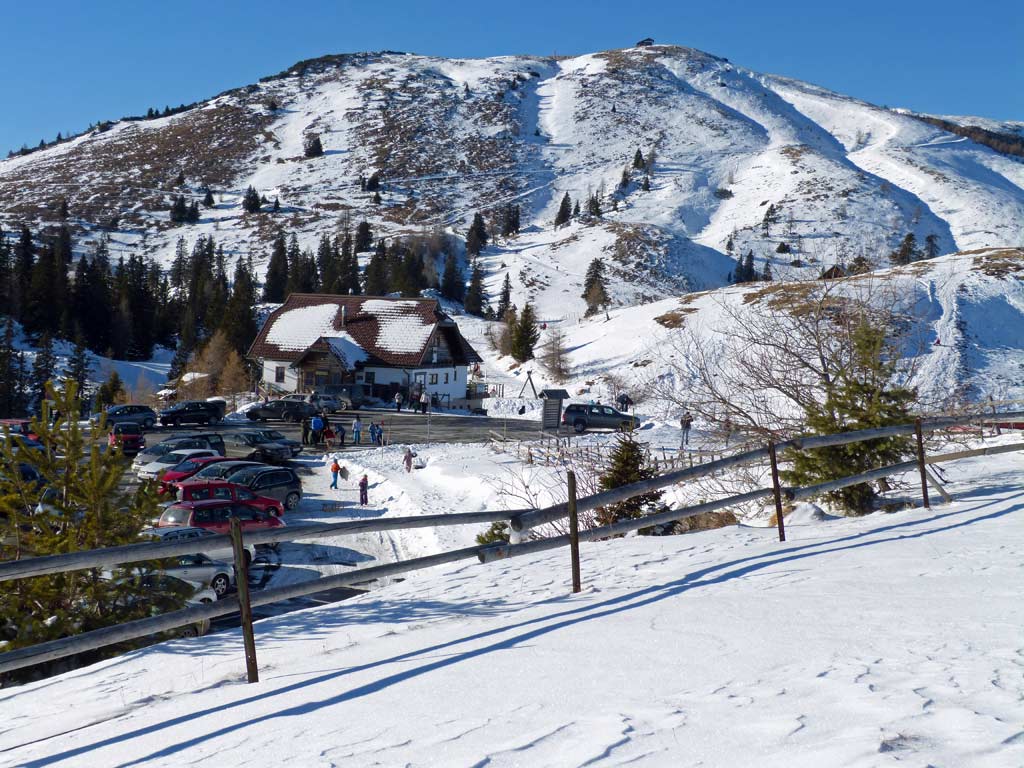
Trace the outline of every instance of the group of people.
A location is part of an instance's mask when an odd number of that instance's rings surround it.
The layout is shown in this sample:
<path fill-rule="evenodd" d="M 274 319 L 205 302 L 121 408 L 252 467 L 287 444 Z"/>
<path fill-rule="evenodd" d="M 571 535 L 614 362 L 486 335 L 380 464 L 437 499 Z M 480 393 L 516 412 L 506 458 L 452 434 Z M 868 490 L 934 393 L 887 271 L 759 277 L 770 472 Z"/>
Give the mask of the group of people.
<path fill-rule="evenodd" d="M 333 425 L 325 412 L 306 418 L 302 422 L 302 444 L 313 446 L 324 444 L 328 449 L 335 447 L 335 440 L 339 448 L 345 448 L 346 429 L 339 421 Z M 377 445 L 384 445 L 384 429 L 382 421 L 375 423 L 371 420 L 368 430 L 370 444 Z M 357 415 L 352 424 L 352 446 L 361 445 L 364 426 L 364 422 Z"/>
<path fill-rule="evenodd" d="M 418 396 L 414 393 L 410 396 L 409 409 L 414 413 L 418 411 L 423 414 L 427 414 L 431 400 L 426 390 L 423 388 Z M 404 396 L 401 391 L 397 391 L 393 399 L 396 406 L 396 412 L 401 412 L 402 406 L 405 401 Z"/>
<path fill-rule="evenodd" d="M 371 421 L 368 430 L 368 436 L 372 445 L 384 445 L 384 429 L 382 421 L 376 423 Z M 358 415 L 352 422 L 352 445 L 362 445 L 362 433 L 364 428 L 364 424 Z"/>

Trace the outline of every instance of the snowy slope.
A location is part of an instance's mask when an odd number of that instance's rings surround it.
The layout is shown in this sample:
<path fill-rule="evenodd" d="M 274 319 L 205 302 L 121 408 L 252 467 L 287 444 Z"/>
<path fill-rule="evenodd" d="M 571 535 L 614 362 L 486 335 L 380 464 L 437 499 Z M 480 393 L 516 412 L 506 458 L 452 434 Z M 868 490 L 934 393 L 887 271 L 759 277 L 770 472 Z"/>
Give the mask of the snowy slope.
<path fill-rule="evenodd" d="M 909 327 L 905 331 L 905 368 L 915 370 L 909 383 L 917 388 L 923 402 L 934 407 L 962 398 L 967 400 L 1024 398 L 1024 252 L 1020 249 L 996 249 L 954 254 L 836 282 L 834 290 L 862 297 L 874 291 L 880 301 L 894 295 Z M 624 389 L 636 399 L 672 378 L 681 352 L 680 335 L 692 333 L 704 341 L 722 343 L 724 355 L 738 343 L 729 337 L 736 316 L 741 318 L 748 307 L 770 306 L 784 312 L 773 301 L 781 292 L 800 291 L 800 284 L 775 282 L 734 286 L 631 307 L 620 307 L 588 319 L 556 312 L 539 317 L 565 333 L 571 379 L 563 385 L 550 381 L 537 361 L 519 367 L 509 358 L 500 358 L 490 347 L 484 333 L 488 323 L 464 315 L 456 317 L 462 331 L 484 358 L 488 379 L 506 383 L 506 393 L 518 394 L 528 368 L 539 386 L 567 386 L 571 394 L 610 403 Z M 669 417 L 677 406 L 653 400 L 639 403 L 647 416 Z M 681 395 L 687 391 L 688 382 L 680 379 L 673 384 Z M 806 284 L 812 291 L 822 285 L 814 280 Z"/>
<path fill-rule="evenodd" d="M 55 202 L 67 195 L 83 248 L 107 226 L 113 255 L 138 250 L 168 264 L 178 237 L 214 236 L 229 256 L 252 253 L 261 266 L 277 228 L 297 232 L 303 247 L 366 217 L 378 238 L 441 229 L 462 236 L 475 210 L 491 218 L 509 201 L 523 206 L 521 235 L 492 243 L 482 259 L 492 293 L 510 273 L 516 303 L 534 299 L 546 314 L 569 317 L 582 313 L 581 276 L 592 257 L 604 256 L 616 278 L 612 298 L 624 306 L 723 284 L 733 264 L 725 246 L 733 240 L 733 255 L 753 249 L 759 268 L 769 261 L 776 276 L 814 278 L 826 266 L 862 255 L 881 266 L 902 235 L 935 236 L 940 251 L 1019 244 L 1024 238 L 1024 162 L 943 132 L 918 120 L 800 82 L 755 73 L 710 54 L 675 46 L 654 46 L 555 59 L 523 56 L 470 60 L 387 53 L 344 54 L 305 62 L 260 83 L 230 91 L 180 115 L 120 123 L 54 147 L 0 162 L 0 220 L 6 229 L 24 221 L 35 227 L 53 224 Z M 564 193 L 580 201 L 604 189 L 604 218 L 554 230 L 551 223 Z M 170 226 L 167 211 L 173 193 L 200 198 L 209 185 L 217 202 L 196 225 Z M 282 206 L 279 214 L 246 215 L 241 209 L 242 192 L 250 185 Z M 374 205 L 358 183 L 376 171 L 383 181 L 381 205 Z M 301 147 L 306 133 L 320 134 L 325 156 L 306 160 Z M 780 211 L 766 236 L 761 222 L 770 203 Z M 635 150 L 654 160 L 648 170 L 631 169 Z M 775 253 L 784 241 L 792 253 Z M 628 166 L 629 184 L 618 186 Z"/>
<path fill-rule="evenodd" d="M 958 463 L 950 472 L 957 500 L 952 505 L 851 519 L 791 519 L 788 542 L 779 544 L 772 529 L 737 527 L 675 537 L 638 537 L 583 545 L 583 593 L 570 596 L 567 554 L 562 551 L 490 565 L 448 566 L 345 602 L 256 623 L 261 682 L 246 686 L 241 638 L 236 632 L 158 646 L 48 680 L 0 692 L 5 717 L 0 732 L 0 766 L 91 765 L 173 766 L 213 760 L 224 767 L 263 765 L 492 765 L 807 766 L 963 765 L 998 768 L 1024 763 L 1024 644 L 1021 639 L 1024 529 L 1019 521 L 1021 458 L 1013 454 Z"/>

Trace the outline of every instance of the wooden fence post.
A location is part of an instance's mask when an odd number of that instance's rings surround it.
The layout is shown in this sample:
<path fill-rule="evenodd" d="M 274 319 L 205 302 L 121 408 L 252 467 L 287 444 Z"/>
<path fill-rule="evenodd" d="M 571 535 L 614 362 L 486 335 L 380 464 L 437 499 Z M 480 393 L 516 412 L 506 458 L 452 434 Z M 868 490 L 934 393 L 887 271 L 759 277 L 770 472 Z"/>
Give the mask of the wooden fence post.
<path fill-rule="evenodd" d="M 244 643 L 248 683 L 255 683 L 259 681 L 248 581 L 248 569 L 245 559 L 245 552 L 242 541 L 242 535 L 240 522 L 238 516 L 231 516 L 230 521 L 230 533 L 232 540 L 235 561 L 236 583 Z"/>
<path fill-rule="evenodd" d="M 570 546 L 572 577 L 572 592 L 578 594 L 581 590 L 580 559 L 579 552 L 579 532 L 577 506 L 577 494 L 575 473 L 570 469 L 567 473 L 568 487 L 568 507 L 570 527 Z"/>
<path fill-rule="evenodd" d="M 924 508 L 929 509 L 930 505 L 927 482 L 925 455 L 924 451 L 921 419 L 919 416 L 915 422 L 915 431 L 917 447 L 917 458 L 920 476 L 923 504 Z"/>
<path fill-rule="evenodd" d="M 777 521 L 779 539 L 782 543 L 786 541 L 780 483 L 777 462 L 775 443 L 769 440 L 768 447 L 773 487 L 773 491 Z"/>

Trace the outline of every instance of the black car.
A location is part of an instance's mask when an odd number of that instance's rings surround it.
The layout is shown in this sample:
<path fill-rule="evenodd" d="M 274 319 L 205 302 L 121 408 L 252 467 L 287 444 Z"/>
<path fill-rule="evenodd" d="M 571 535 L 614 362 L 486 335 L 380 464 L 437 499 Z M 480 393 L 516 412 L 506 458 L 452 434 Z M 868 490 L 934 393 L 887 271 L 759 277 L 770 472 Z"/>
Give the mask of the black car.
<path fill-rule="evenodd" d="M 236 483 L 247 487 L 259 496 L 266 496 L 280 500 L 288 511 L 297 507 L 302 496 L 302 489 L 301 482 L 296 473 L 289 468 L 264 466 L 245 468 L 223 478 L 229 482 Z"/>
<path fill-rule="evenodd" d="M 161 456 L 171 451 L 193 448 L 201 449 L 208 448 L 221 455 L 225 455 L 225 446 L 223 437 L 219 434 L 207 433 L 183 436 L 169 438 L 149 447 L 137 454 L 133 462 L 133 469 L 139 469 L 144 465 L 155 461 Z"/>
<path fill-rule="evenodd" d="M 261 428 L 259 429 L 248 430 L 262 436 L 265 440 L 276 442 L 289 448 L 293 457 L 299 455 L 303 449 L 302 444 L 298 441 L 287 438 L 284 434 L 277 430 Z"/>
<path fill-rule="evenodd" d="M 225 456 L 245 460 L 275 463 L 285 463 L 292 457 L 292 449 L 288 446 L 266 437 L 256 430 L 247 430 L 225 434 Z"/>
<path fill-rule="evenodd" d="M 137 423 L 144 429 L 152 429 L 157 422 L 158 417 L 155 411 L 148 406 L 132 404 L 113 405 L 105 411 L 106 425 L 109 428 L 116 424 L 125 423 Z M 90 419 L 94 424 L 99 422 L 103 414 L 94 414 Z"/>
<path fill-rule="evenodd" d="M 293 400 L 275 400 L 267 403 L 262 403 L 252 407 L 246 413 L 247 418 L 254 421 L 271 419 L 292 422 L 298 422 L 307 417 L 311 417 L 318 413 L 317 407 L 305 402 Z"/>
<path fill-rule="evenodd" d="M 635 425 L 635 418 L 629 414 L 623 413 L 610 406 L 593 404 L 571 404 L 565 408 L 562 417 L 562 424 L 573 428 L 578 434 L 590 429 L 610 429 L 624 431 L 632 430 Z"/>
<path fill-rule="evenodd" d="M 160 412 L 159 419 L 162 426 L 177 426 L 183 424 L 215 424 L 223 419 L 226 405 L 223 401 L 182 401 L 167 409 Z"/>

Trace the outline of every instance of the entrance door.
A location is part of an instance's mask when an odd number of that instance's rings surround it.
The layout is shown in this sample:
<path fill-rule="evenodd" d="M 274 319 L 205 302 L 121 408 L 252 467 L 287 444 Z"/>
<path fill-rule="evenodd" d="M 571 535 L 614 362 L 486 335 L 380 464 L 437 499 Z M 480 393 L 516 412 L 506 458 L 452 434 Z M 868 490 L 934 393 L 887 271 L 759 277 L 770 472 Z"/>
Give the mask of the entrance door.
<path fill-rule="evenodd" d="M 417 395 L 425 391 L 426 385 L 426 372 L 416 372 L 414 375 L 414 383 L 413 392 Z"/>

